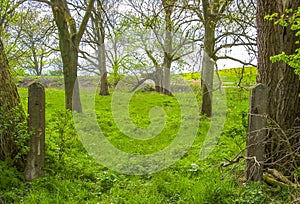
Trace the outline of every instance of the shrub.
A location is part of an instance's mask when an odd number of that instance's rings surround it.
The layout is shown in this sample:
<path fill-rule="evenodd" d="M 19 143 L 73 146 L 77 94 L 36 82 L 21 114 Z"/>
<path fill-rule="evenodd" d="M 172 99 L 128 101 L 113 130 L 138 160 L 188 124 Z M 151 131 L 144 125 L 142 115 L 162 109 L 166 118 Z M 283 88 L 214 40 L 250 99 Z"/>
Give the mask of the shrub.
<path fill-rule="evenodd" d="M 0 191 L 9 189 L 13 187 L 17 187 L 20 183 L 21 180 L 23 180 L 23 174 L 16 169 L 15 167 L 11 167 L 8 161 L 2 161 L 4 162 L 0 162 L 0 173 L 1 171 L 0 178 Z"/>
<path fill-rule="evenodd" d="M 59 111 L 52 115 L 52 119 L 49 122 L 47 126 L 47 133 L 50 133 L 49 137 L 46 141 L 48 156 L 49 157 L 54 160 L 50 162 L 57 165 L 55 166 L 60 166 L 65 164 L 65 156 L 66 154 L 73 145 L 74 147 L 74 139 L 76 139 L 76 134 L 75 129 L 73 124 L 72 113 L 71 111 Z"/>
<path fill-rule="evenodd" d="M 25 157 L 29 149 L 27 143 L 28 139 L 30 135 L 28 131 L 28 127 L 26 117 L 28 116 L 24 116 L 24 112 L 20 104 L 19 106 L 9 110 L 3 106 L 0 107 L 0 142 L 1 146 L 0 151 L 0 160 L 3 161 L 7 160 L 11 165 L 15 165 L 20 168 L 24 168 L 24 163 Z"/>
<path fill-rule="evenodd" d="M 115 87 L 118 83 L 119 81 L 123 79 L 124 76 L 119 74 L 115 75 L 117 74 L 112 74 L 108 76 L 108 83 L 110 87 Z"/>

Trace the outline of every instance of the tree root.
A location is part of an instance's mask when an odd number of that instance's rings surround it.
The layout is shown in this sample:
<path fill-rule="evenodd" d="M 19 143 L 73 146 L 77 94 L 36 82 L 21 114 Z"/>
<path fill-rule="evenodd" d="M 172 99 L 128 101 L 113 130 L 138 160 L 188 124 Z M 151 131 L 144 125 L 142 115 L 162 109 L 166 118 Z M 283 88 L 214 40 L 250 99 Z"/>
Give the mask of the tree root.
<path fill-rule="evenodd" d="M 291 181 L 285 176 L 280 172 L 275 169 L 268 169 L 263 175 L 263 180 L 267 183 L 271 185 L 282 187 L 291 187 L 298 188 L 300 187 L 299 184 L 296 184 Z"/>
<path fill-rule="evenodd" d="M 282 173 L 275 169 L 268 169 L 267 171 L 263 173 L 263 181 L 270 185 L 282 187 L 289 187 L 300 188 L 300 186 L 298 182 L 296 183 L 294 183 L 285 176 Z M 234 164 L 239 162 L 242 159 L 246 159 L 244 160 L 250 159 L 254 159 L 255 163 L 259 166 L 260 164 L 256 159 L 255 157 L 246 157 L 242 155 L 239 156 L 232 160 L 227 160 L 227 162 L 224 162 L 220 164 L 219 169 L 220 171 L 224 170 L 221 168 L 226 167 L 227 167 Z"/>

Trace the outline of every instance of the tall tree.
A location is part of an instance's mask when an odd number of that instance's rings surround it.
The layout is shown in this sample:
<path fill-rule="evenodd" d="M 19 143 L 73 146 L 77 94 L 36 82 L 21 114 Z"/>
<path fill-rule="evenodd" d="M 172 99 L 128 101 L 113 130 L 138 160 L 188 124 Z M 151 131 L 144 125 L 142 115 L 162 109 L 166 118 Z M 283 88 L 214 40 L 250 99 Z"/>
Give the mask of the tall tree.
<path fill-rule="evenodd" d="M 58 29 L 59 39 L 59 44 L 63 65 L 64 82 L 65 86 L 65 92 L 66 108 L 70 110 L 74 110 L 78 112 L 82 111 L 81 103 L 80 99 L 79 86 L 76 82 L 77 78 L 79 45 L 86 28 L 89 19 L 94 5 L 94 0 L 90 0 L 78 29 L 75 18 L 71 13 L 68 4 L 67 0 L 38 0 L 38 1 L 46 3 L 51 6 L 54 18 Z"/>
<path fill-rule="evenodd" d="M 13 165 L 17 165 L 20 169 L 24 167 L 22 159 L 16 157 L 16 155 L 19 155 L 20 148 L 17 144 L 21 137 L 23 140 L 24 135 L 18 135 L 25 132 L 20 131 L 21 124 L 25 122 L 25 115 L 21 106 L 20 105 L 20 98 L 15 84 L 11 74 L 8 61 L 5 53 L 1 35 L 0 36 L 0 160 L 6 160 L 12 162 Z"/>
<path fill-rule="evenodd" d="M 2 35 L 4 34 L 4 30 L 12 20 L 13 17 L 18 6 L 22 4 L 25 1 L 16 1 L 13 0 L 9 1 L 1 2 L 0 7 L 0 27 L 1 25 L 0 34 L 0 107 L 4 107 L 5 109 L 3 110 L 8 110 L 13 108 L 20 104 L 20 99 L 18 94 L 17 89 L 17 88 L 12 78 L 10 71 L 9 63 L 5 52 L 4 45 L 2 39 Z"/>
<path fill-rule="evenodd" d="M 162 3 L 165 15 L 165 30 L 164 49 L 164 63 L 163 61 L 164 69 L 164 93 L 168 95 L 172 94 L 170 88 L 171 72 L 172 56 L 173 52 L 172 41 L 172 34 L 174 31 L 173 26 L 172 13 L 174 12 L 174 8 L 176 3 L 176 0 L 162 0 Z"/>
<path fill-rule="evenodd" d="M 215 34 L 217 23 L 220 18 L 220 14 L 222 14 L 230 1 L 226 1 L 219 14 L 219 9 L 216 9 L 216 7 L 219 7 L 221 3 L 219 0 L 216 1 L 202 0 L 202 7 L 203 13 L 200 18 L 203 18 L 204 28 L 204 53 L 205 51 L 204 57 L 208 59 L 203 60 L 201 78 L 202 97 L 201 110 L 201 114 L 204 114 L 208 116 L 212 116 L 212 95 L 213 77 L 214 63 L 207 63 L 211 59 L 215 61 L 216 60 L 216 56 L 214 51 L 216 43 L 216 34 Z M 216 6 L 213 5 L 216 4 Z"/>
<path fill-rule="evenodd" d="M 13 108 L 20 104 L 20 98 L 17 91 L 17 88 L 13 80 L 12 76 L 10 72 L 9 62 L 5 50 L 3 42 L 3 36 L 12 22 L 16 20 L 15 18 L 16 14 L 16 10 L 19 6 L 25 2 L 25 0 L 9 0 L 5 1 L 1 1 L 0 6 L 0 28 L 1 26 L 0 33 L 0 107 L 4 107 L 4 110 L 8 110 Z"/>
<path fill-rule="evenodd" d="M 236 61 L 249 66 L 251 64 L 235 57 L 229 56 L 223 50 L 237 46 L 244 46 L 248 48 L 248 50 L 256 50 L 252 47 L 256 46 L 255 37 L 251 36 L 251 33 L 255 33 L 254 20 L 255 22 L 255 6 L 251 0 L 241 0 L 237 1 L 229 0 L 199 0 L 187 1 L 185 0 L 184 6 L 196 14 L 200 29 L 204 26 L 204 31 L 199 31 L 200 35 L 198 38 L 203 41 L 204 59 L 202 64 L 201 77 L 202 94 L 201 113 L 208 116 L 212 116 L 213 79 L 214 69 L 216 61 L 220 59 L 228 59 Z"/>
<path fill-rule="evenodd" d="M 87 47 L 91 47 L 96 52 L 91 54 L 81 49 L 81 57 L 87 61 L 88 65 L 80 65 L 80 69 L 90 72 L 92 71 L 93 73 L 100 74 L 100 95 L 109 95 L 108 84 L 108 73 L 107 68 L 106 49 L 106 45 L 105 41 L 106 37 L 106 31 L 109 19 L 107 19 L 107 10 L 106 10 L 109 6 L 113 7 L 115 5 L 111 5 L 106 2 L 102 0 L 95 0 L 95 7 L 92 12 L 91 17 L 91 21 L 90 25 L 88 25 L 86 34 L 83 41 L 86 43 Z"/>
<path fill-rule="evenodd" d="M 141 48 L 152 63 L 155 69 L 154 73 L 150 73 L 149 78 L 154 79 L 156 90 L 166 94 L 171 95 L 170 85 L 171 77 L 171 69 L 175 68 L 175 62 L 180 65 L 179 61 L 194 51 L 193 43 L 190 39 L 192 32 L 188 31 L 191 20 L 191 16 L 187 16 L 187 14 L 181 6 L 181 1 L 173 0 L 166 0 L 156 1 L 150 0 L 139 2 L 140 1 L 128 0 L 129 4 L 135 12 L 131 15 L 132 24 L 136 25 L 136 30 L 141 30 L 142 32 L 136 33 L 140 39 Z"/>
<path fill-rule="evenodd" d="M 20 98 L 15 84 L 11 74 L 8 60 L 5 52 L 4 45 L 2 39 L 3 29 L 7 26 L 15 12 L 15 9 L 23 2 L 17 1 L 6 1 L 0 3 L 0 23 L 1 27 L 0 34 L 0 127 L 0 160 L 4 160 L 11 161 L 19 167 L 23 168 L 24 160 L 22 160 L 22 153 L 20 153 L 20 144 L 23 145 L 22 140 L 26 137 L 27 127 L 24 131 L 24 124 L 26 124 L 25 115 L 23 110 L 20 104 Z"/>
<path fill-rule="evenodd" d="M 99 65 L 100 73 L 101 77 L 100 84 L 100 95 L 109 95 L 108 85 L 107 74 L 106 59 L 105 38 L 105 33 L 104 16 L 104 12 L 103 1 L 101 0 L 97 0 L 96 3 L 96 8 L 94 12 L 93 11 L 93 16 L 94 32 L 95 36 L 97 36 L 97 52 L 98 56 L 97 58 Z"/>
<path fill-rule="evenodd" d="M 44 69 L 51 65 L 51 59 L 48 57 L 51 55 L 53 59 L 54 55 L 52 55 L 58 48 L 54 48 L 58 46 L 57 40 L 54 35 L 56 32 L 54 23 L 51 15 L 47 14 L 40 15 L 40 11 L 36 10 L 40 8 L 25 8 L 26 10 L 17 13 L 18 17 L 15 21 L 11 23 L 7 31 L 10 35 L 6 37 L 8 42 L 17 42 L 9 44 L 14 44 L 8 48 L 8 51 L 10 56 L 9 60 L 14 62 L 20 67 L 27 70 L 31 74 L 41 76 Z"/>
<path fill-rule="evenodd" d="M 285 10 L 290 8 L 297 10 L 300 5 L 300 1 L 288 0 L 280 0 L 276 1 L 270 0 L 258 0 L 257 3 L 258 51 L 258 71 L 257 82 L 267 85 L 268 91 L 266 98 L 268 102 L 268 115 L 276 128 L 271 129 L 268 140 L 266 144 L 266 153 L 267 159 L 265 163 L 266 167 L 276 168 L 285 172 L 283 173 L 291 172 L 297 168 L 297 164 L 294 157 L 299 153 L 299 136 L 293 136 L 289 130 L 299 125 L 300 111 L 300 100 L 299 96 L 300 90 L 300 82 L 299 77 L 289 65 L 283 62 L 272 63 L 270 57 L 283 52 L 289 55 L 294 53 L 299 46 L 295 42 L 298 40 L 290 26 L 284 27 L 279 25 L 275 25 L 273 21 L 269 21 L 265 19 L 265 15 L 270 15 L 276 13 L 280 16 L 284 14 Z"/>
<path fill-rule="evenodd" d="M 18 49 L 17 40 L 20 36 L 20 32 L 17 32 L 15 36 L 13 38 L 10 36 L 13 36 L 15 31 L 11 29 L 11 25 L 15 23 L 19 20 L 20 16 L 15 10 L 26 1 L 24 0 L 8 0 L 6 1 L 1 1 L 0 4 L 0 23 L 1 27 L 0 32 L 2 37 L 2 41 L 5 45 L 5 51 L 6 55 L 8 58 L 11 68 L 15 69 L 16 68 L 14 65 L 18 64 L 18 58 L 19 60 L 21 55 L 22 56 L 24 52 Z"/>

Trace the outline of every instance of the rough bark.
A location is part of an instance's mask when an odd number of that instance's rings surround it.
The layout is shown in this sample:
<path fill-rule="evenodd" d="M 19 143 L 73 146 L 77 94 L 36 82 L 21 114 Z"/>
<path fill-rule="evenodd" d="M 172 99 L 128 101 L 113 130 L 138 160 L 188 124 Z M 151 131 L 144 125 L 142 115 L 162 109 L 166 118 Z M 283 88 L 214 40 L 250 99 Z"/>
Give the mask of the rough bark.
<path fill-rule="evenodd" d="M 107 74 L 108 74 L 106 66 L 105 48 L 104 41 L 104 36 L 103 38 L 103 42 L 102 46 L 100 46 L 99 54 L 100 64 L 100 72 L 101 76 L 100 83 L 100 95 L 109 95 L 108 82 Z"/>
<path fill-rule="evenodd" d="M 0 35 L 0 119 L 0 127 L 1 125 L 0 134 L 0 160 L 12 161 L 12 164 L 16 166 L 22 171 L 24 167 L 24 159 L 22 154 L 21 157 L 15 158 L 19 153 L 20 149 L 17 145 L 18 140 L 18 136 L 24 136 L 17 134 L 22 134 L 18 127 L 21 123 L 25 123 L 25 115 L 21 106 L 20 105 L 20 98 L 15 84 L 11 75 L 9 65 L 6 54 L 5 54 L 2 40 Z"/>
<path fill-rule="evenodd" d="M 264 16 L 275 13 L 279 13 L 279 17 L 287 8 L 297 9 L 300 5 L 300 1 L 295 1 L 289 0 L 285 1 L 281 0 L 276 1 L 270 0 L 257 0 L 257 10 L 258 48 L 258 71 L 257 82 L 267 85 L 268 89 L 268 95 L 266 99 L 268 102 L 268 114 L 272 121 L 284 131 L 292 128 L 296 125 L 295 120 L 300 117 L 300 99 L 299 101 L 300 85 L 299 77 L 295 74 L 293 69 L 283 62 L 271 63 L 270 57 L 280 53 L 283 51 L 288 54 L 292 54 L 297 47 L 295 33 L 288 27 L 282 27 L 278 25 L 274 25 L 274 21 L 268 21 L 264 19 Z M 269 140 L 266 145 L 267 161 L 266 165 L 269 167 L 283 169 L 281 168 L 286 168 L 292 155 L 287 156 L 287 153 L 291 153 L 292 149 L 290 149 L 300 138 L 288 139 L 283 135 L 281 130 L 279 131 L 274 130 L 269 133 Z"/>
<path fill-rule="evenodd" d="M 1 37 L 0 40 L 0 106 L 4 106 L 8 109 L 15 107 L 20 103 L 20 99 L 17 90 L 17 88 L 13 80 L 9 69 L 9 65 L 4 49 L 3 43 Z"/>
<path fill-rule="evenodd" d="M 75 19 L 72 17 L 66 1 L 67 0 L 51 0 L 51 5 L 55 21 L 58 29 L 59 39 L 59 45 L 61 52 L 63 67 L 65 90 L 66 108 L 70 110 L 74 110 L 78 112 L 82 112 L 81 102 L 80 99 L 79 86 L 77 82 L 77 74 L 78 60 L 79 44 L 86 28 L 87 23 L 91 14 L 91 11 L 93 7 L 94 0 L 90 0 L 89 4 L 86 10 L 85 14 L 78 30 L 77 31 Z"/>

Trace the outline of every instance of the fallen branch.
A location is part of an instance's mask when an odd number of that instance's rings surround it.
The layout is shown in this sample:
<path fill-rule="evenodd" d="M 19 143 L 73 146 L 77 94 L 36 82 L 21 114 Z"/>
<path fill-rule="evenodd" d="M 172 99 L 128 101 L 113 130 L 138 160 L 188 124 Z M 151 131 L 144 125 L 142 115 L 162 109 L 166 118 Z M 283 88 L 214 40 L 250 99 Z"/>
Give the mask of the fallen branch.
<path fill-rule="evenodd" d="M 278 180 L 280 180 L 280 181 L 289 185 L 296 185 L 292 182 L 280 172 L 275 169 L 268 169 L 267 172 L 272 175 Z"/>
<path fill-rule="evenodd" d="M 272 177 L 272 175 L 268 173 L 264 173 L 263 176 L 263 180 L 267 183 L 271 185 L 282 187 L 288 187 L 289 185 L 279 181 Z"/>
<path fill-rule="evenodd" d="M 263 174 L 263 179 L 266 183 L 274 186 L 285 187 L 289 187 L 300 188 L 300 184 L 296 184 L 291 181 L 285 176 L 282 173 L 275 169 L 269 169 L 264 173 Z M 219 167 L 219 169 L 221 172 L 223 167 L 227 167 L 234 164 L 239 162 L 241 159 L 250 160 L 254 160 L 255 165 L 260 166 L 261 166 L 261 163 L 258 161 L 257 160 L 255 156 L 253 157 L 247 157 L 243 155 L 241 155 L 235 158 L 236 159 L 231 160 L 225 159 L 228 161 L 226 162 L 222 162 Z"/>
<path fill-rule="evenodd" d="M 284 187 L 288 187 L 293 186 L 291 187 L 299 188 L 300 186 L 296 184 L 291 181 L 285 176 L 280 172 L 275 169 L 268 169 L 266 173 L 264 173 L 263 178 L 264 179 L 266 183 L 273 185 Z"/>

